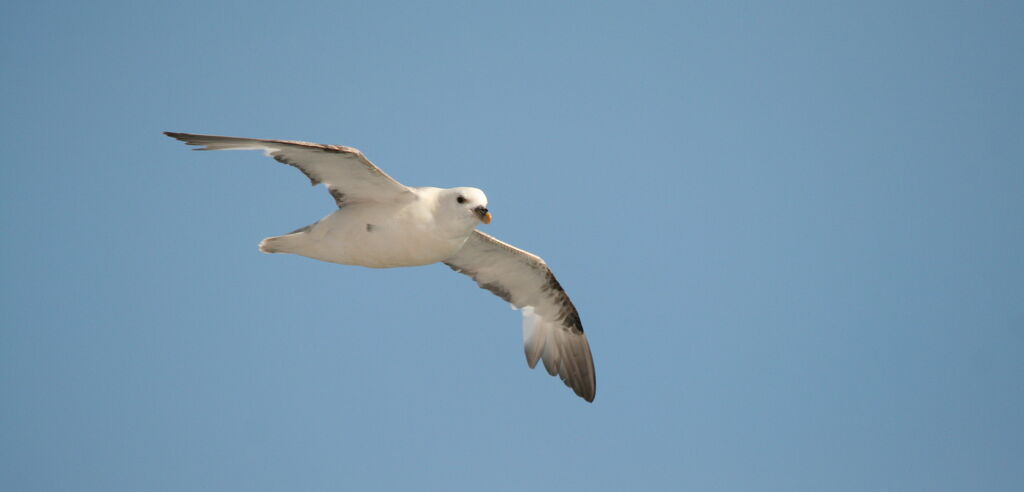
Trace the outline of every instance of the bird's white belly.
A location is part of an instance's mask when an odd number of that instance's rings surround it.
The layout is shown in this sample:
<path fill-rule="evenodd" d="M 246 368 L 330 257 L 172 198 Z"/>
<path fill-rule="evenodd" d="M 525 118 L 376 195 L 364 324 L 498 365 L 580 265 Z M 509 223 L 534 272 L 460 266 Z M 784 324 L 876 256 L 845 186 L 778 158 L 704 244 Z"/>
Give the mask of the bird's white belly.
<path fill-rule="evenodd" d="M 441 261 L 455 253 L 465 243 L 466 237 L 456 238 L 445 237 L 438 231 L 431 217 L 414 214 L 407 210 L 400 209 L 364 208 L 354 205 L 339 210 L 321 220 L 307 232 L 309 240 L 304 247 L 293 252 L 301 255 L 328 262 L 379 268 L 426 265 Z"/>

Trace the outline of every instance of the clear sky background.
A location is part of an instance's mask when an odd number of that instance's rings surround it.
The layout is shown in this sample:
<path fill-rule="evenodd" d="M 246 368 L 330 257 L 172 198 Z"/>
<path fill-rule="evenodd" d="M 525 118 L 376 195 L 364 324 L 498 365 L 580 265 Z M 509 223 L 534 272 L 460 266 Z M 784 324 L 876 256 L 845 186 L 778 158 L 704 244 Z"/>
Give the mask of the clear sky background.
<path fill-rule="evenodd" d="M 2 281 L 0 347 L 0 489 L 13 491 L 536 490 L 1016 491 L 1024 481 L 1024 13 L 1021 2 L 458 2 L 5 2 L 0 9 L 0 76 Z M 373 271 L 257 252 L 258 241 L 313 222 L 333 210 L 331 198 L 296 171 L 253 152 L 197 153 L 159 134 L 163 130 L 305 140 L 355 146 L 406 185 L 477 186 L 487 191 L 495 220 L 485 231 L 545 257 L 576 303 L 591 341 L 598 374 L 597 399 L 589 405 L 545 373 L 525 367 L 518 312 L 445 266 Z"/>

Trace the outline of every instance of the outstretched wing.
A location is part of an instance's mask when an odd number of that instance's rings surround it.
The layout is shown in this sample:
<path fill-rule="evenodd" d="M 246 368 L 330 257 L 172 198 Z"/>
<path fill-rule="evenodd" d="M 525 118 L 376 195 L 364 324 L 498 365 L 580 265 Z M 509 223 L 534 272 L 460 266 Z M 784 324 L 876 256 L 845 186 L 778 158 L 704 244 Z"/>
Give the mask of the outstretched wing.
<path fill-rule="evenodd" d="M 479 285 L 512 304 L 523 312 L 524 348 L 528 364 L 532 369 L 540 359 L 550 375 L 558 375 L 578 396 L 593 402 L 596 390 L 596 380 L 591 351 L 576 309 L 544 261 L 535 255 L 507 244 L 479 231 L 474 231 L 460 250 L 443 262 L 454 270 L 472 277 Z"/>
<path fill-rule="evenodd" d="M 182 141 L 189 145 L 204 146 L 193 150 L 264 150 L 268 156 L 298 169 L 308 177 L 313 185 L 324 183 L 339 207 L 349 203 L 364 201 L 387 202 L 413 197 L 412 191 L 379 169 L 358 150 L 354 148 L 297 141 L 256 139 L 221 136 L 163 132 L 168 136 Z"/>

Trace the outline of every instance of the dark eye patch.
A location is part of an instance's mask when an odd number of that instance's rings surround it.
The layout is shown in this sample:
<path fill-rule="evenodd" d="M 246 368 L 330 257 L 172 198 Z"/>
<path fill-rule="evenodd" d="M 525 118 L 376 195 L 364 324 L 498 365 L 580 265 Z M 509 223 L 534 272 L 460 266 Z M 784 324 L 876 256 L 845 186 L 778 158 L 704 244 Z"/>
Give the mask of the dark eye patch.
<path fill-rule="evenodd" d="M 457 202 L 461 204 L 466 202 L 466 198 L 461 195 L 460 194 L 457 198 Z"/>

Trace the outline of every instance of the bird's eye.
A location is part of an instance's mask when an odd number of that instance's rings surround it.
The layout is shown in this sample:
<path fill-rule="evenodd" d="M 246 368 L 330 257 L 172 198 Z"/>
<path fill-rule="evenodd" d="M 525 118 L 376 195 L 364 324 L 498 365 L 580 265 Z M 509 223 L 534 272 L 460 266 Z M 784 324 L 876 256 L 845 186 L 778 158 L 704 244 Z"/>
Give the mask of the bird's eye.
<path fill-rule="evenodd" d="M 461 204 L 466 202 L 466 198 L 461 195 L 460 194 L 457 198 L 457 202 Z"/>

